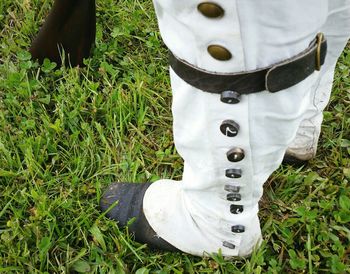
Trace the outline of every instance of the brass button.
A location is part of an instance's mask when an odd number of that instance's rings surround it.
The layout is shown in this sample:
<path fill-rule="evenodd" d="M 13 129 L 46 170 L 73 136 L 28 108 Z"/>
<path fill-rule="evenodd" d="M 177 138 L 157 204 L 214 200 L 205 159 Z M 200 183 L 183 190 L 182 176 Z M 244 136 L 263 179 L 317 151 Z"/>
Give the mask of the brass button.
<path fill-rule="evenodd" d="M 227 157 L 229 161 L 234 162 L 238 162 L 244 159 L 245 156 L 244 151 L 243 149 L 239 148 L 233 148 L 227 152 Z"/>
<path fill-rule="evenodd" d="M 221 17 L 224 15 L 224 11 L 222 7 L 219 6 L 219 5 L 212 2 L 206 2 L 198 5 L 198 10 L 205 16 L 211 18 L 216 18 Z"/>
<path fill-rule="evenodd" d="M 222 61 L 226 61 L 231 59 L 232 57 L 232 55 L 229 50 L 228 51 L 225 47 L 218 45 L 211 45 L 208 47 L 208 51 L 211 56 L 215 59 Z"/>

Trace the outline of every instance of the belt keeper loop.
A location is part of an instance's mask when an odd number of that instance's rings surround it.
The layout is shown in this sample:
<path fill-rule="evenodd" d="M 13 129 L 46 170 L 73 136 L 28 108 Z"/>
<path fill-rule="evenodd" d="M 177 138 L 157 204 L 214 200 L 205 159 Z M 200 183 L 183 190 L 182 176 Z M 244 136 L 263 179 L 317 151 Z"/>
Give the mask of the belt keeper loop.
<path fill-rule="evenodd" d="M 321 46 L 324 39 L 324 37 L 323 33 L 318 33 L 317 36 L 317 40 L 316 57 L 316 68 L 314 68 L 318 71 L 320 71 L 321 67 Z"/>

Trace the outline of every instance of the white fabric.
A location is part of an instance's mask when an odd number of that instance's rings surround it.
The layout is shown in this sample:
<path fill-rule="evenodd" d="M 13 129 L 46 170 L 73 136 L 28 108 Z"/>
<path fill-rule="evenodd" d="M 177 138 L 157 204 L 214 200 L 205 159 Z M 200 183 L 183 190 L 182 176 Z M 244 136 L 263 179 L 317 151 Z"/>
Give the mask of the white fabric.
<path fill-rule="evenodd" d="M 225 104 L 220 101 L 220 95 L 203 92 L 187 84 L 170 70 L 173 93 L 174 140 L 177 149 L 185 162 L 183 177 L 182 181 L 161 180 L 152 184 L 145 194 L 143 207 L 146 218 L 158 235 L 182 251 L 201 256 L 207 253 L 217 253 L 220 249 L 224 256 L 245 256 L 250 254 L 261 238 L 261 234 L 258 216 L 258 203 L 263 191 L 263 184 L 269 176 L 279 165 L 288 146 L 294 138 L 298 128 L 314 98 L 313 87 L 317 81 L 319 73 L 315 73 L 294 87 L 272 94 L 266 91 L 242 97 L 240 103 L 233 105 Z M 220 0 L 214 1 L 226 10 L 224 17 L 217 19 L 205 18 L 197 9 L 200 0 L 154 0 L 161 33 L 165 43 L 175 55 L 205 70 L 219 72 L 239 72 L 264 67 L 293 56 L 304 50 L 314 38 L 326 21 L 328 13 L 328 0 L 297 1 L 293 0 L 244 0 Z M 226 61 L 215 60 L 207 53 L 207 47 L 212 44 L 220 44 L 231 51 L 233 59 Z M 239 134 L 235 137 L 224 136 L 219 129 L 221 122 L 230 118 L 240 125 Z M 242 202 L 227 202 L 224 188 L 227 184 L 241 186 Z M 245 157 L 241 162 L 233 163 L 227 160 L 226 152 L 234 147 L 242 148 L 245 152 Z M 231 179 L 224 177 L 227 168 L 241 168 L 243 173 L 241 179 Z M 243 214 L 230 214 L 230 204 L 244 205 Z M 231 233 L 231 227 L 235 225 L 245 225 L 246 232 L 239 234 Z M 223 242 L 233 243 L 237 248 L 231 249 L 223 246 Z"/>
<path fill-rule="evenodd" d="M 350 30 L 350 0 L 333 0 L 329 2 L 329 15 L 327 20 L 321 30 L 327 38 L 328 44 L 328 51 L 326 61 L 321 71 L 321 74 L 313 88 L 314 89 L 313 102 L 309 107 L 299 128 L 296 136 L 292 143 L 288 146 L 287 154 L 291 155 L 302 160 L 308 160 L 315 156 L 317 149 L 317 145 L 321 130 L 321 125 L 323 118 L 323 114 L 322 113 L 329 101 L 333 82 L 335 66 L 337 60 L 344 48 L 349 38 Z"/>

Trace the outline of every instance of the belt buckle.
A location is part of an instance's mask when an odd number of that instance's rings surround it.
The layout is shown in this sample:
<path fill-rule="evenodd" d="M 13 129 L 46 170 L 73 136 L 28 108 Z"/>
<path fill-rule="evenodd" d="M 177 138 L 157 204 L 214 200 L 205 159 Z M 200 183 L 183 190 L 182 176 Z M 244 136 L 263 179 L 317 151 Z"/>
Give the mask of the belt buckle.
<path fill-rule="evenodd" d="M 316 39 L 317 48 L 316 49 L 316 68 L 314 68 L 318 71 L 320 71 L 321 67 L 321 50 L 322 42 L 324 39 L 324 34 L 322 33 L 318 33 Z"/>

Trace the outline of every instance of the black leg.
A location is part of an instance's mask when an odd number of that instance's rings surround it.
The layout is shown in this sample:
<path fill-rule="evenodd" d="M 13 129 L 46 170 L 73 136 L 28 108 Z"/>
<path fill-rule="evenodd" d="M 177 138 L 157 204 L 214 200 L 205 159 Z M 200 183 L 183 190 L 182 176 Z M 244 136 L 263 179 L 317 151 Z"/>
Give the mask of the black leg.
<path fill-rule="evenodd" d="M 96 30 L 95 0 L 56 0 L 43 26 L 34 40 L 30 49 L 33 59 L 38 59 L 41 64 L 46 57 L 60 65 L 62 64 L 61 58 L 62 50 L 63 49 L 65 53 L 65 63 L 74 66 L 83 65 L 83 58 L 88 58 L 95 40 Z"/>

